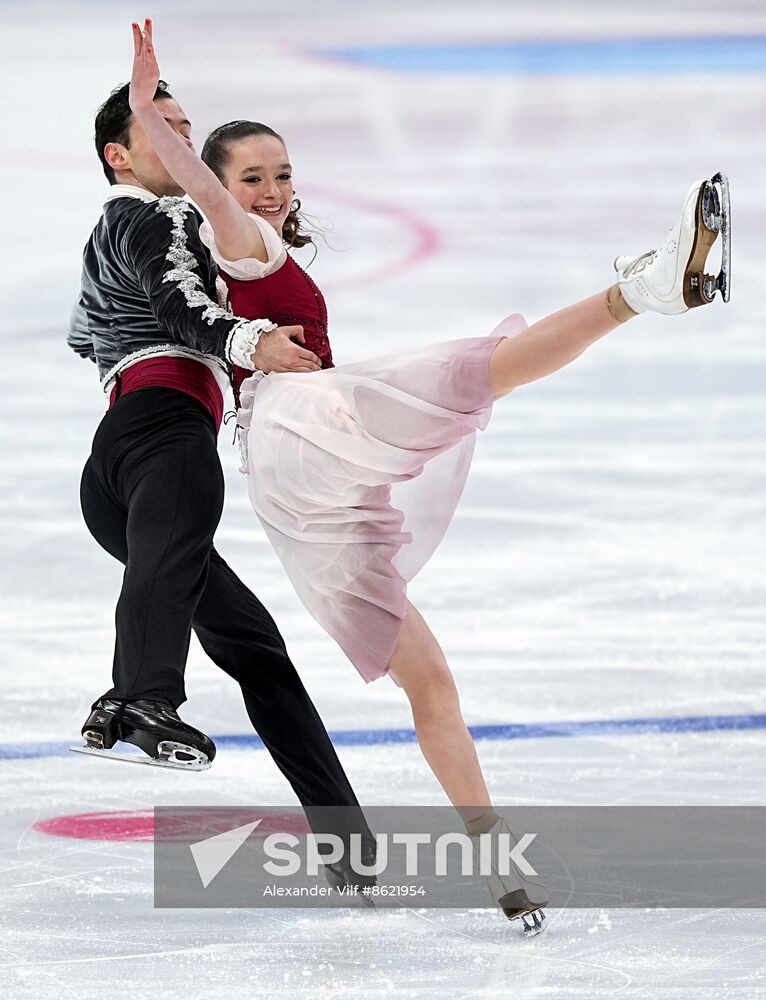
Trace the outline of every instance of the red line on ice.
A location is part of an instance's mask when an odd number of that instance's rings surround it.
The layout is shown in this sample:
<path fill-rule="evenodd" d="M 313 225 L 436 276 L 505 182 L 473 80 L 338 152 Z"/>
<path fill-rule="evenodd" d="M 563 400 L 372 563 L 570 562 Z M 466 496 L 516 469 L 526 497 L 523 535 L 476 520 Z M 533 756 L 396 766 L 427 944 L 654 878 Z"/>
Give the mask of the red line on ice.
<path fill-rule="evenodd" d="M 150 842 L 154 840 L 154 813 L 152 809 L 93 812 L 51 817 L 34 823 L 32 829 L 49 835 L 76 839 L 106 841 Z M 191 839 L 202 839 L 252 821 L 259 811 L 252 808 L 243 808 L 240 813 L 230 808 L 178 807 L 176 814 L 171 817 L 165 815 L 162 820 L 162 838 L 164 842 L 176 839 L 186 842 Z M 269 810 L 264 815 L 254 836 L 265 836 L 272 832 L 304 833 L 310 831 L 303 813 L 277 813 Z"/>
<path fill-rule="evenodd" d="M 311 184 L 309 189 L 317 194 L 363 212 L 392 219 L 413 237 L 412 246 L 402 255 L 361 274 L 344 279 L 326 281 L 322 284 L 332 293 L 379 283 L 420 264 L 439 250 L 441 242 L 439 230 L 413 211 L 380 200 L 354 195 L 349 195 L 327 186 Z"/>

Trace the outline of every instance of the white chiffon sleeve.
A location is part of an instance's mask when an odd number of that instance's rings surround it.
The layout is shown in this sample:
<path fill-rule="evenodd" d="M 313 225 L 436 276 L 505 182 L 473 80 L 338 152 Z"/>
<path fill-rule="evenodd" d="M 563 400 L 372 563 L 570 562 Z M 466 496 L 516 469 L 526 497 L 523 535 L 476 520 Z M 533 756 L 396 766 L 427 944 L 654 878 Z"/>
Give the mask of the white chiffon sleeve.
<path fill-rule="evenodd" d="M 245 258 L 233 262 L 222 257 L 216 245 L 212 228 L 207 219 L 200 225 L 199 234 L 202 241 L 208 248 L 217 265 L 234 279 L 246 281 L 261 278 L 279 269 L 285 261 L 286 251 L 280 237 L 270 224 L 253 213 L 247 213 L 259 230 L 264 242 L 268 257 L 267 261 L 263 262 L 255 258 Z"/>

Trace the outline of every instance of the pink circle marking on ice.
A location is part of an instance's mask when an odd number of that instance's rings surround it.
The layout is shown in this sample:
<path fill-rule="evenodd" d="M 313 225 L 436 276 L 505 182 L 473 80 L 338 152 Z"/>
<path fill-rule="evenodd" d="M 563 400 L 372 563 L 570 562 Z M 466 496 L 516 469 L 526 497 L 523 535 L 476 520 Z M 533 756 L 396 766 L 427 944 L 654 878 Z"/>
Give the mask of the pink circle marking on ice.
<path fill-rule="evenodd" d="M 441 243 L 441 236 L 438 229 L 410 209 L 379 199 L 349 194 L 325 185 L 309 184 L 310 190 L 329 199 L 346 205 L 359 212 L 390 219 L 410 237 L 410 245 L 390 259 L 367 270 L 347 278 L 331 279 L 323 283 L 328 292 L 333 294 L 356 287 L 376 284 L 409 270 L 437 252 Z"/>
<path fill-rule="evenodd" d="M 81 813 L 53 817 L 33 823 L 32 829 L 49 835 L 77 839 L 106 841 L 151 842 L 154 838 L 154 813 L 152 809 Z M 184 841 L 189 839 L 189 824 L 192 824 L 192 836 L 211 836 L 249 822 L 258 816 L 258 810 L 244 808 L 240 811 L 229 808 L 188 808 L 179 807 L 171 817 L 165 814 L 162 819 L 162 839 L 166 842 L 177 838 Z M 300 813 L 267 812 L 260 816 L 261 822 L 253 835 L 265 836 L 273 832 L 305 833 L 310 831 L 305 816 Z"/>

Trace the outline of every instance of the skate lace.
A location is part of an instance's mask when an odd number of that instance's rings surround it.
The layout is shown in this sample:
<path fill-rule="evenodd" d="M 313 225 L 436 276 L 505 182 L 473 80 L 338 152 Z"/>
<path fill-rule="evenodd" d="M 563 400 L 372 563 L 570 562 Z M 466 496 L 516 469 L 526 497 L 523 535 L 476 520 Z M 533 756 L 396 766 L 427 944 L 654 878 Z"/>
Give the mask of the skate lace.
<path fill-rule="evenodd" d="M 623 272 L 624 277 L 629 277 L 645 269 L 647 265 L 653 261 L 657 255 L 657 250 L 651 250 L 638 257 L 625 268 Z"/>
<path fill-rule="evenodd" d="M 235 444 L 237 439 L 237 434 L 236 419 L 237 415 L 236 410 L 227 411 L 223 418 L 223 425 L 227 426 L 230 420 L 233 419 L 235 420 L 235 424 L 234 433 L 232 440 L 232 444 Z"/>

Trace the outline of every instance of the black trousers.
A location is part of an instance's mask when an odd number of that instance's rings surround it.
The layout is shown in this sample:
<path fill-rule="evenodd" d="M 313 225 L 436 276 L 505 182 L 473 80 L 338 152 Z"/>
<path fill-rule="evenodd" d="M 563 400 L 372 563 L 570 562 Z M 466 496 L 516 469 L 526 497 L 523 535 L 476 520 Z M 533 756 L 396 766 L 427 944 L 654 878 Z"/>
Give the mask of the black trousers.
<path fill-rule="evenodd" d="M 213 420 L 200 403 L 178 390 L 146 387 L 119 398 L 99 424 L 81 482 L 82 510 L 89 530 L 102 547 L 126 566 L 117 609 L 113 685 L 107 696 L 129 699 L 166 697 L 177 707 L 185 700 L 183 678 L 192 627 L 209 657 L 241 686 L 249 719 L 304 807 L 359 805 L 320 718 L 295 669 L 273 618 L 212 547 L 212 538 L 222 511 L 223 483 Z M 343 826 L 369 833 L 361 814 Z"/>

